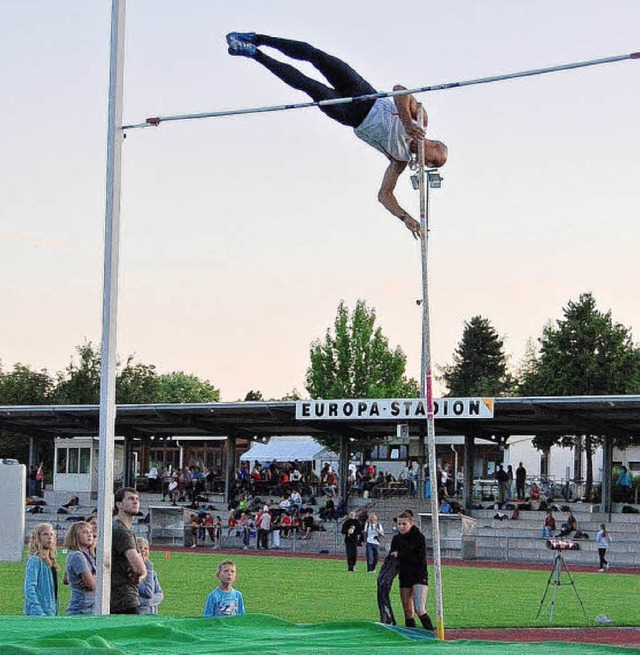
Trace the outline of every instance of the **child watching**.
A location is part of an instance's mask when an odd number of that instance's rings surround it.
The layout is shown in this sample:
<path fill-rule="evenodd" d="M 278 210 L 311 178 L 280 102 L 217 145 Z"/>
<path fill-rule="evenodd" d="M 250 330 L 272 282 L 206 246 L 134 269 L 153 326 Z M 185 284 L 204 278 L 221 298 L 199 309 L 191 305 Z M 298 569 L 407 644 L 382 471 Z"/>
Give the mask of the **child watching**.
<path fill-rule="evenodd" d="M 36 525 L 30 537 L 29 544 L 29 556 L 26 567 L 24 587 L 25 598 L 24 609 L 24 615 L 47 616 L 56 616 L 58 611 L 58 592 L 56 554 L 56 534 L 51 523 L 41 523 Z"/>
<path fill-rule="evenodd" d="M 164 594 L 159 582 L 157 574 L 153 565 L 149 559 L 150 548 L 148 540 L 144 538 L 138 538 L 137 543 L 138 549 L 143 559 L 147 573 L 146 577 L 138 583 L 138 591 L 140 599 L 140 609 L 139 614 L 158 614 L 158 605 L 164 601 Z"/>
<path fill-rule="evenodd" d="M 225 560 L 218 565 L 216 576 L 219 582 L 217 587 L 208 595 L 203 613 L 203 617 L 223 617 L 241 615 L 245 614 L 243 599 L 242 593 L 232 587 L 236 579 L 236 566 L 231 560 Z"/>

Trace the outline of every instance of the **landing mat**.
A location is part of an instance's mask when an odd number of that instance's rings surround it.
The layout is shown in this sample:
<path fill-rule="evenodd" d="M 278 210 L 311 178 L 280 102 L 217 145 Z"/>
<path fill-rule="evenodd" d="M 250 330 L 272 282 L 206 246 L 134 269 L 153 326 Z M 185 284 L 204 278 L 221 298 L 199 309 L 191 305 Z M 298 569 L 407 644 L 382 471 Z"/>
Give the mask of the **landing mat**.
<path fill-rule="evenodd" d="M 0 654 L 5 655 L 199 655 L 235 654 L 294 655 L 396 655 L 432 652 L 447 655 L 519 655 L 595 655 L 639 652 L 635 649 L 593 645 L 551 642 L 545 643 L 504 643 L 466 640 L 438 641 L 424 630 L 410 630 L 366 622 L 334 622 L 310 624 L 294 624 L 265 615 L 251 614 L 245 616 L 218 619 L 176 618 L 157 616 L 0 617 Z"/>

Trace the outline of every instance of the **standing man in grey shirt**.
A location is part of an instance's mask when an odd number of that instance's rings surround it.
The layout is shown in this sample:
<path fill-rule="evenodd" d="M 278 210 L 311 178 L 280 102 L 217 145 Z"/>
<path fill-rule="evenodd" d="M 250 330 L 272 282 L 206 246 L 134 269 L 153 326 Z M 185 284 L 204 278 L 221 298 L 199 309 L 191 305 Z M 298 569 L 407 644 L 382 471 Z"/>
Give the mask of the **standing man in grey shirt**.
<path fill-rule="evenodd" d="M 112 526 L 112 558 L 110 614 L 138 614 L 140 603 L 138 588 L 138 583 L 145 578 L 147 573 L 143 558 L 137 549 L 137 542 L 131 528 L 134 518 L 140 510 L 140 500 L 137 491 L 132 488 L 125 487 L 118 490 L 115 495 L 114 516 Z"/>

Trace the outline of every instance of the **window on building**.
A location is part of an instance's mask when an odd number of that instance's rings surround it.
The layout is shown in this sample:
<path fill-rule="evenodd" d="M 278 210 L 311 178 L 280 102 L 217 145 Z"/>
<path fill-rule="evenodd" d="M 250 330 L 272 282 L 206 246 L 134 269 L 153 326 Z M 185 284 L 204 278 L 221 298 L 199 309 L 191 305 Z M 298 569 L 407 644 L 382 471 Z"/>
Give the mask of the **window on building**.
<path fill-rule="evenodd" d="M 57 470 L 58 474 L 87 474 L 90 472 L 91 448 L 66 447 L 57 449 Z"/>
<path fill-rule="evenodd" d="M 371 448 L 369 456 L 367 459 L 380 461 L 401 460 L 406 460 L 408 456 L 408 449 L 407 445 L 389 445 L 381 444 Z"/>
<path fill-rule="evenodd" d="M 79 474 L 88 474 L 90 471 L 90 467 L 91 453 L 90 448 L 80 448 L 79 469 Z"/>

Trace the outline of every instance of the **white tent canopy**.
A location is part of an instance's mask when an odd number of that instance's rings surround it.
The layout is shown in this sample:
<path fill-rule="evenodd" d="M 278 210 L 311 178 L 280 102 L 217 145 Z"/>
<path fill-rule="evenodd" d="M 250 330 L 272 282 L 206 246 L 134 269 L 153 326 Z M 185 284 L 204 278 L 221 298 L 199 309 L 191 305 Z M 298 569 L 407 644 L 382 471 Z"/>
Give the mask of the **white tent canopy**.
<path fill-rule="evenodd" d="M 305 462 L 321 460 L 331 462 L 338 462 L 338 455 L 332 451 L 326 448 L 313 438 L 308 436 L 299 436 L 297 437 L 274 437 L 267 443 L 257 443 L 240 457 L 241 461 L 253 461 L 257 460 L 262 463 L 270 462 L 275 459 L 280 462 L 291 462 L 295 460 Z"/>

